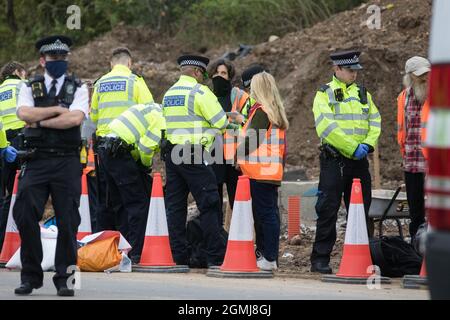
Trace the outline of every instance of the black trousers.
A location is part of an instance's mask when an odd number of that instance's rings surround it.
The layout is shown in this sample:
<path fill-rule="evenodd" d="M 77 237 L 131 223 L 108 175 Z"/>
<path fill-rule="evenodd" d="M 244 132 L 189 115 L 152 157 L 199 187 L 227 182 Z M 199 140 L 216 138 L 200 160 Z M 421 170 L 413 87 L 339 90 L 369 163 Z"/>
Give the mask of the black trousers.
<path fill-rule="evenodd" d="M 18 160 L 12 163 L 8 163 L 2 159 L 1 179 L 0 177 L 1 184 L 0 213 L 0 252 L 2 247 L 4 239 L 6 228 L 10 207 L 11 199 L 13 191 L 15 178 L 17 170 L 20 170 Z M 11 146 L 15 147 L 18 151 L 19 147 L 19 140 L 17 134 L 22 130 L 18 130 L 10 130 L 6 131 L 8 140 L 11 144 Z"/>
<path fill-rule="evenodd" d="M 91 223 L 92 233 L 98 233 L 97 220 L 98 197 L 97 184 L 97 174 L 95 170 L 91 170 L 93 171 L 88 172 L 87 176 L 88 196 L 89 200 L 89 204 Z"/>
<path fill-rule="evenodd" d="M 96 217 L 96 228 L 97 232 L 108 230 L 120 230 L 124 237 L 128 232 L 128 224 L 126 214 L 120 200 L 120 197 L 117 197 L 117 194 L 111 194 L 110 189 L 107 183 L 107 174 L 105 171 L 105 167 L 100 156 L 98 157 L 99 165 L 98 172 L 96 172 L 96 179 L 98 179 L 98 184 L 96 181 L 96 207 L 95 211 Z M 91 199 L 91 194 L 89 196 Z"/>
<path fill-rule="evenodd" d="M 424 187 L 425 173 L 415 173 L 405 172 L 405 182 L 407 194 L 407 199 L 410 213 L 411 221 L 409 228 L 410 236 L 413 237 L 415 236 L 419 228 L 419 226 L 425 222 L 425 210 L 424 191 Z"/>
<path fill-rule="evenodd" d="M 231 209 L 233 209 L 234 202 L 237 185 L 239 175 L 242 173 L 233 166 L 232 164 L 213 164 L 212 166 L 214 173 L 216 177 L 218 190 L 220 198 L 220 205 L 219 222 L 222 227 L 224 222 L 223 213 L 223 189 L 225 183 L 226 185 L 228 197 Z"/>
<path fill-rule="evenodd" d="M 319 191 L 318 199 L 315 207 L 318 218 L 316 225 L 316 236 L 311 256 L 311 262 L 314 263 L 320 262 L 329 263 L 332 250 L 336 240 L 336 224 L 338 211 L 340 207 L 342 196 L 343 195 L 346 208 L 348 214 L 353 179 L 357 178 L 361 179 L 364 205 L 366 217 L 366 222 L 371 202 L 371 179 L 368 160 L 364 159 L 359 161 L 348 159 L 343 157 L 339 158 L 328 158 L 325 153 L 321 151 L 320 158 L 320 166 Z"/>
<path fill-rule="evenodd" d="M 206 245 L 207 258 L 207 262 L 213 264 L 217 265 L 223 262 L 225 251 L 225 246 L 220 237 L 220 230 L 217 218 L 220 210 L 220 199 L 217 187 L 216 178 L 211 167 L 203 164 L 174 164 L 169 153 L 166 157 L 166 199 L 168 226 L 171 248 L 174 260 L 178 264 L 188 264 L 189 260 L 187 249 L 186 228 L 188 195 L 190 191 L 193 196 L 200 212 L 200 223 Z"/>
<path fill-rule="evenodd" d="M 81 189 L 81 176 L 82 170 L 79 157 L 74 155 L 57 157 L 45 156 L 39 156 L 35 159 L 29 161 L 22 167 L 16 200 L 13 210 L 13 215 L 21 237 L 21 259 L 22 265 L 21 278 L 22 282 L 29 282 L 35 285 L 40 285 L 43 281 L 43 272 L 41 266 L 43 255 L 39 222 L 42 218 L 46 202 L 51 194 L 58 230 L 55 260 L 56 275 L 52 278 L 57 289 L 66 286 L 68 278 L 72 273 L 68 272 L 69 267 L 77 265 L 77 248 L 76 235 L 80 221 L 79 208 Z"/>
<path fill-rule="evenodd" d="M 100 165 L 100 170 L 105 173 L 107 180 L 108 193 L 112 197 L 120 200 L 123 210 L 120 214 L 120 217 L 126 217 L 126 221 L 123 221 L 119 229 L 126 238 L 132 247 L 129 253 L 130 259 L 134 262 L 139 262 L 144 242 L 146 225 L 150 200 L 150 193 L 152 181 L 151 177 L 140 170 L 139 166 L 129 153 L 120 154 L 115 157 L 111 156 L 105 149 L 100 147 L 99 149 Z M 98 222 L 100 229 L 104 220 L 114 221 L 114 217 L 107 216 L 112 211 L 108 210 L 106 211 L 98 212 Z"/>

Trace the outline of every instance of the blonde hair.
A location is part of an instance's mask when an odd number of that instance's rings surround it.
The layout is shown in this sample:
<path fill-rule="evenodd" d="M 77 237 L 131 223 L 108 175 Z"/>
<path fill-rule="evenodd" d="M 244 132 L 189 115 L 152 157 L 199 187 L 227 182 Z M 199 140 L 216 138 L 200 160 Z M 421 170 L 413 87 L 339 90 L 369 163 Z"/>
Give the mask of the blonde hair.
<path fill-rule="evenodd" d="M 262 72 L 253 76 L 251 83 L 251 91 L 250 96 L 262 105 L 262 109 L 265 111 L 268 116 L 270 122 L 276 126 L 281 129 L 288 129 L 289 125 L 289 121 L 288 121 L 283 103 L 281 99 L 280 94 L 273 76 L 266 72 Z"/>

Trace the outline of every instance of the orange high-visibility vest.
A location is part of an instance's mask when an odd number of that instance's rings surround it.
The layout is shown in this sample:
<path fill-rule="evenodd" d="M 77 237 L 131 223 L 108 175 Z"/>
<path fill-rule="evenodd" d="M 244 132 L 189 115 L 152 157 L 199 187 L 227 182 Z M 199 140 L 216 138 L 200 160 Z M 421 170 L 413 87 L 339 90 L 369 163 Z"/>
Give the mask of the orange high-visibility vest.
<path fill-rule="evenodd" d="M 282 181 L 283 175 L 283 163 L 285 151 L 285 131 L 287 130 L 277 128 L 276 126 L 271 123 L 263 141 L 261 141 L 259 147 L 247 156 L 243 157 L 238 154 L 238 163 L 244 175 L 250 176 L 248 177 L 256 180 L 275 181 Z M 245 141 L 246 132 L 257 110 L 259 109 L 263 110 L 261 105 L 257 105 L 251 115 L 249 119 L 242 130 L 240 137 L 240 141 Z"/>
<path fill-rule="evenodd" d="M 224 140 L 223 146 L 224 156 L 224 160 L 233 160 L 236 153 L 238 132 L 233 132 L 233 130 L 226 130 L 223 138 Z M 243 114 L 242 110 L 249 98 L 249 95 L 245 91 L 236 87 L 231 90 L 234 90 L 236 94 L 235 95 L 231 111 L 234 112 L 236 111 Z"/>
<path fill-rule="evenodd" d="M 397 116 L 397 121 L 398 125 L 397 136 L 398 143 L 400 147 L 402 155 L 403 157 L 405 154 L 406 132 L 405 110 L 406 108 L 406 102 L 407 88 L 400 93 L 397 99 L 397 105 L 398 109 Z M 421 138 L 423 145 L 426 140 L 426 136 L 427 132 L 426 127 L 429 115 L 429 108 L 430 110 L 429 100 L 427 99 L 422 107 L 421 112 Z M 428 153 L 426 148 L 422 147 L 422 152 L 426 160 L 428 157 Z"/>

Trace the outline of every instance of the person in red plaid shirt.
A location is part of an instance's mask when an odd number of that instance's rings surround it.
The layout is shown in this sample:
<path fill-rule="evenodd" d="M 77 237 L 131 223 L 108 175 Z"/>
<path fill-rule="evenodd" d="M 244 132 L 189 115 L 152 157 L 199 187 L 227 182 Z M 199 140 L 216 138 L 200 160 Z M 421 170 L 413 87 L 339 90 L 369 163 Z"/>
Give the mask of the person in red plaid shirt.
<path fill-rule="evenodd" d="M 405 69 L 406 74 L 403 80 L 405 88 L 398 97 L 398 141 L 402 153 L 408 204 L 410 212 L 411 222 L 409 226 L 409 231 L 412 239 L 413 239 L 419 227 L 425 220 L 424 186 L 424 182 L 427 164 L 426 165 L 427 152 L 423 145 L 426 138 L 426 124 L 429 112 L 428 89 L 428 75 L 431 69 L 430 63 L 427 59 L 416 56 L 411 58 L 406 62 Z"/>

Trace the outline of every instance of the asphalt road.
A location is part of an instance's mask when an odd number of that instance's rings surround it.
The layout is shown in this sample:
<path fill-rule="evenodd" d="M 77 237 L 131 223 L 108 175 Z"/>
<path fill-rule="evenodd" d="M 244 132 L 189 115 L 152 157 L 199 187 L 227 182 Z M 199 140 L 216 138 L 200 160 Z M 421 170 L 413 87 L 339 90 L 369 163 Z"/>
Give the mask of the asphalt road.
<path fill-rule="evenodd" d="M 14 295 L 13 290 L 19 283 L 20 276 L 19 272 L 0 269 L 0 300 L 25 299 L 59 299 L 114 300 L 121 299 L 202 300 L 319 300 L 327 299 L 334 300 L 338 299 L 353 300 L 404 300 L 429 299 L 428 290 L 421 290 L 401 289 L 399 280 L 394 280 L 393 284 L 387 285 L 381 285 L 381 289 L 370 290 L 364 285 L 349 285 L 324 283 L 318 280 L 276 277 L 272 279 L 226 279 L 212 278 L 200 273 L 178 274 L 119 273 L 106 274 L 100 273 L 81 273 L 81 289 L 77 290 L 75 298 L 61 298 L 56 296 L 56 292 L 51 279 L 53 273 L 46 273 L 44 287 L 34 291 L 31 296 L 19 297 Z"/>

